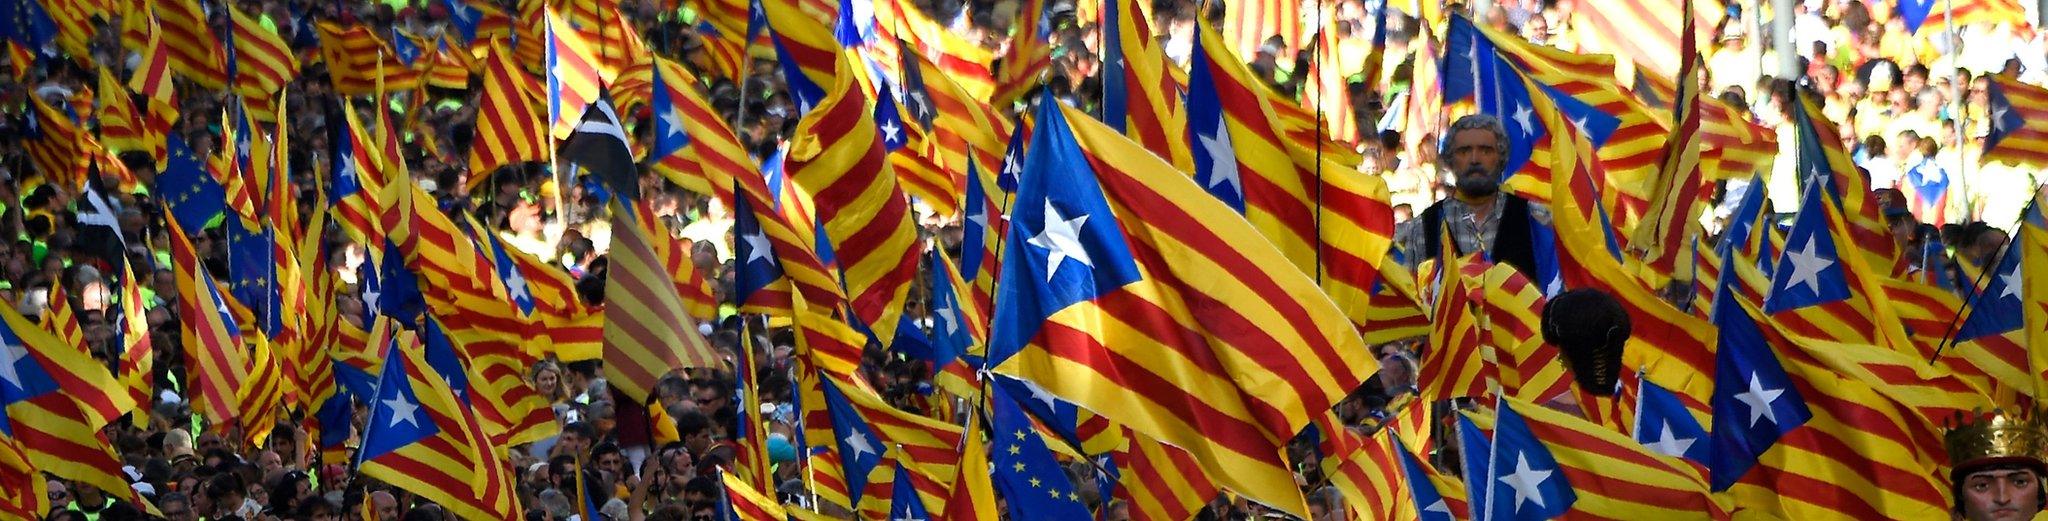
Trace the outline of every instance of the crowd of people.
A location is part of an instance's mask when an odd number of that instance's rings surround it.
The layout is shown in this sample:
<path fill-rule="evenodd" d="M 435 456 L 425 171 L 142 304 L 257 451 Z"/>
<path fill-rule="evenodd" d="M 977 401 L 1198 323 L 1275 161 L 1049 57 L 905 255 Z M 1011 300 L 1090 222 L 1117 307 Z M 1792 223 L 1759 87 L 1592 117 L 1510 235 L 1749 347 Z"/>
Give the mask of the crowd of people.
<path fill-rule="evenodd" d="M 133 63 L 119 39 L 120 20 L 97 20 L 89 55 L 16 62 L 28 54 L 11 54 L 0 82 L 0 195 L 0 229 L 15 239 L 0 243 L 0 299 L 30 318 L 45 316 L 55 298 L 70 298 L 90 353 L 111 365 L 121 348 L 114 297 L 123 258 L 142 281 L 157 386 L 144 421 L 113 423 L 105 431 L 134 489 L 168 520 L 328 519 L 437 520 L 451 515 L 403 490 L 360 476 L 350 461 L 324 460 L 295 418 L 282 422 L 264 446 L 246 446 L 195 419 L 184 382 L 190 382 L 162 205 L 153 195 L 154 158 L 132 150 L 119 156 L 140 183 L 111 200 L 126 242 L 115 249 L 81 233 L 90 211 L 84 194 L 37 173 L 25 143 L 36 135 L 26 100 L 32 95 L 77 114 L 90 113 L 97 69 Z M 2027 26 L 1968 25 L 1955 40 L 1936 27 L 1909 32 L 1890 6 L 1855 0 L 1806 0 L 1796 4 L 1793 37 L 1805 71 L 1798 79 L 1773 77 L 1774 52 L 1752 4 L 1730 3 L 1707 48 L 1711 94 L 1746 110 L 1751 119 L 1777 130 L 1782 153 L 1767 177 L 1777 213 L 1790 213 L 1798 204 L 1793 142 L 1771 85 L 1790 79 L 1823 96 L 1823 109 L 1883 197 L 1885 215 L 1901 242 L 1924 270 L 1987 266 L 2006 240 L 2040 178 L 2032 169 L 1976 161 L 1987 124 L 1986 75 L 2010 74 L 2036 84 L 2048 78 L 2048 35 Z M 617 520 L 712 519 L 723 491 L 716 470 L 733 463 L 741 406 L 766 410 L 776 495 L 808 505 L 790 371 L 796 342 L 785 329 L 745 328 L 728 307 L 725 318 L 703 328 L 721 353 L 737 353 L 745 335 L 756 335 L 759 405 L 737 402 L 732 370 L 678 372 L 658 386 L 659 415 L 615 402 L 596 361 L 546 361 L 530 369 L 527 381 L 553 406 L 560 434 L 509 451 L 527 520 L 586 517 L 584 482 L 601 517 Z M 514 247 L 544 258 L 577 279 L 582 298 L 600 304 L 608 242 L 601 207 L 582 185 L 558 185 L 544 164 L 470 173 L 464 160 L 477 116 L 478 90 L 427 87 L 400 95 L 415 125 L 404 149 L 408 171 L 449 212 L 471 214 Z M 1388 180 L 1399 219 L 1451 211 L 1402 224 L 1416 251 L 1434 252 L 1438 235 L 1416 233 L 1432 219 L 1474 219 L 1460 162 L 1477 152 L 1457 144 L 1404 148 L 1401 128 L 1372 128 L 1409 86 L 1419 19 L 1398 12 L 1389 17 L 1387 66 L 1381 78 L 1354 78 L 1354 106 L 1362 126 L 1363 168 Z M 304 17 L 430 36 L 453 30 L 447 2 L 421 0 L 347 1 L 233 0 L 308 57 L 320 54 Z M 310 61 L 285 89 L 291 186 L 304 212 L 325 211 L 318 180 L 326 171 L 342 104 L 323 64 Z M 751 149 L 764 158 L 791 135 L 797 107 L 771 57 L 755 56 L 753 74 L 739 82 L 706 73 L 705 94 Z M 672 235 L 694 241 L 693 259 L 722 300 L 732 286 L 731 214 L 710 197 L 663 185 L 647 198 Z M 1045 87 L 1065 102 L 1085 108 L 1100 102 L 1100 28 L 1066 0 L 1055 0 L 1053 75 Z M 617 6 L 655 52 L 707 67 L 695 6 L 645 0 L 621 0 Z M 860 370 L 892 406 L 919 413 L 953 412 L 929 365 L 871 347 Z M 1574 1 L 1504 0 L 1481 20 L 1540 44 L 1576 50 Z M 1017 0 L 916 1 L 916 5 L 969 40 L 1000 49 L 1021 17 Z M 117 492 L 53 477 L 48 481 L 52 520 L 144 519 L 142 509 Z M 181 83 L 176 131 L 202 156 L 221 150 L 226 94 Z M 1376 346 L 1387 370 L 1356 393 L 1354 416 L 1369 416 L 1414 388 L 1415 341 Z M 1155 0 L 1149 12 L 1170 59 L 1185 66 L 1196 19 L 1231 6 Z M 1371 2 L 1340 0 L 1329 23 L 1344 37 L 1336 56 L 1341 65 L 1361 63 L 1370 51 Z M 1302 91 L 1312 52 L 1292 56 L 1275 44 L 1246 57 L 1254 71 L 1289 96 Z M 1105 519 L 1129 519 L 1129 507 L 1101 494 L 1088 461 L 1068 465 L 1081 497 Z M 1343 518 L 1342 496 L 1312 471 L 1301 477 L 1317 520 Z M 319 246 L 350 282 L 366 251 L 335 230 Z M 925 214 L 919 225 L 941 247 L 960 253 L 959 217 Z M 1196 519 L 1248 519 L 1265 513 L 1255 504 L 1223 497 L 1201 512 Z M 206 268 L 225 272 L 228 248 L 217 229 L 196 235 Z M 1717 216 L 1725 218 L 1744 187 L 1739 180 L 1717 187 Z M 1487 248 L 1493 234 L 1453 232 L 1461 250 Z M 363 309 L 358 292 L 344 291 L 343 309 Z M 645 140 L 652 116 L 628 114 Z M 1467 201 L 1434 211 L 1437 200 Z M 827 516 L 852 514 L 817 505 Z"/>

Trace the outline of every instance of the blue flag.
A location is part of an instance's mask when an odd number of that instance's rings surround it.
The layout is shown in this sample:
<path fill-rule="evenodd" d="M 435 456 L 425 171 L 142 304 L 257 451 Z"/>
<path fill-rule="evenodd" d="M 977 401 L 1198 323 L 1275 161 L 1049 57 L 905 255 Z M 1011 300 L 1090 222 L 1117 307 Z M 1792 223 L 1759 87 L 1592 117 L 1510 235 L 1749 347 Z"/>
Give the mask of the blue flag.
<path fill-rule="evenodd" d="M 1986 274 L 1987 283 L 1984 290 L 1975 297 L 1968 308 L 1968 315 L 1956 333 L 1955 342 L 1962 342 L 2018 330 L 2025 326 L 2023 287 L 2027 275 L 2022 270 L 2023 247 L 2020 240 L 2009 240 L 2006 245 L 1992 273 Z M 2040 210 L 2031 204 L 2027 211 L 2030 215 Z"/>
<path fill-rule="evenodd" d="M 1189 146 L 1193 153 L 1196 183 L 1212 195 L 1241 214 L 1245 212 L 1245 204 L 1242 175 L 1222 105 L 1223 101 L 1215 79 L 1215 74 L 1205 53 L 1199 50 L 1201 44 L 1196 42 L 1197 51 L 1191 54 L 1186 108 L 1187 112 Z"/>
<path fill-rule="evenodd" d="M 1407 449 L 1398 436 L 1393 436 L 1391 441 L 1395 452 L 1401 461 L 1402 471 L 1409 484 L 1409 490 L 1416 504 L 1420 521 L 1454 521 L 1455 519 L 1447 503 L 1421 462 Z"/>
<path fill-rule="evenodd" d="M 1461 475 L 1466 477 L 1465 482 L 1467 496 L 1471 509 L 1471 517 L 1473 521 L 1481 521 L 1486 519 L 1486 500 L 1492 481 L 1483 477 L 1489 476 L 1489 463 L 1492 457 L 1492 441 L 1486 433 L 1464 413 L 1458 413 L 1456 420 L 1456 433 L 1458 437 Z M 1483 479 L 1471 479 L 1479 476 Z"/>
<path fill-rule="evenodd" d="M 1827 176 L 1817 176 L 1810 179 L 1799 209 L 1786 236 L 1785 249 L 1780 255 L 1763 311 L 1768 314 L 1846 300 L 1851 297 L 1851 290 L 1829 214 L 1831 210 L 1820 180 Z"/>
<path fill-rule="evenodd" d="M 1011 517 L 1015 519 L 1091 519 L 1086 506 L 1081 502 L 1076 488 L 1014 399 L 1002 386 L 989 386 L 989 408 L 992 445 L 990 453 L 994 485 L 1002 494 Z"/>
<path fill-rule="evenodd" d="M 659 65 L 652 68 L 652 92 L 650 108 L 654 113 L 654 144 L 651 158 L 665 158 L 689 145 L 691 140 L 686 128 L 683 117 L 678 109 Z"/>
<path fill-rule="evenodd" d="M 889 519 L 893 521 L 925 521 L 931 519 L 920 495 L 916 491 L 911 473 L 899 460 L 895 465 L 895 480 L 893 485 Z"/>
<path fill-rule="evenodd" d="M 164 202 L 172 216 L 187 232 L 196 234 L 225 211 L 226 190 L 208 170 L 207 160 L 195 153 L 176 132 L 167 137 L 167 159 L 165 171 L 156 179 L 156 193 Z"/>
<path fill-rule="evenodd" d="M 850 501 L 858 505 L 872 470 L 881 463 L 882 453 L 886 448 L 871 426 L 855 409 L 838 385 L 829 378 L 819 377 L 819 384 L 822 389 L 826 408 L 829 413 Z"/>

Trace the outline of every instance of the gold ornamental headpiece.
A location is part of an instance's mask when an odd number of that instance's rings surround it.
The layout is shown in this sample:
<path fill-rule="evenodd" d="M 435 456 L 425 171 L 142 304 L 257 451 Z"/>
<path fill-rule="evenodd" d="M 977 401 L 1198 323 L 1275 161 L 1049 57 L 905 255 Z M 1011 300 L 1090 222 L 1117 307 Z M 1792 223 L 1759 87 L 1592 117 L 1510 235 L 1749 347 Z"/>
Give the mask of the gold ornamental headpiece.
<path fill-rule="evenodd" d="M 1952 475 L 1960 476 L 1964 472 L 1987 466 L 2008 463 L 2027 464 L 2039 469 L 2043 466 L 2044 451 L 2048 451 L 2048 425 L 2041 414 L 2026 410 L 2011 412 L 1995 410 L 1959 414 L 1948 423 L 1944 441 L 1952 466 Z"/>

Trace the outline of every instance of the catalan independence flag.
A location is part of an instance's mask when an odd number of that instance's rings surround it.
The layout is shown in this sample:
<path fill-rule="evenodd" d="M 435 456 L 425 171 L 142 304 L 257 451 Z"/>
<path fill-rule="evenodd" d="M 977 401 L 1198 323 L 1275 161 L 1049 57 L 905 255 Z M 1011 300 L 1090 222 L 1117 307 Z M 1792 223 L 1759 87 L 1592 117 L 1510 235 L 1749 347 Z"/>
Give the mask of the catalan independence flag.
<path fill-rule="evenodd" d="M 2048 89 L 2024 83 L 2004 75 L 1992 75 L 1986 92 L 1990 103 L 1989 111 L 1990 131 L 1984 138 L 1984 150 L 1980 160 L 1985 163 L 2000 162 L 2037 166 L 2048 165 Z"/>
<path fill-rule="evenodd" d="M 1003 290 L 998 296 L 989 359 L 998 371 L 1035 382 L 1052 393 L 1095 411 L 1131 411 L 1110 418 L 1128 423 L 1134 430 L 1188 450 L 1206 473 L 1249 498 L 1299 514 L 1307 509 L 1279 452 L 1286 442 L 1375 368 L 1356 332 L 1306 275 L 1284 267 L 1284 256 L 1254 238 L 1256 230 L 1171 167 L 1107 128 L 1046 97 L 1037 112 L 1038 125 L 1011 212 Z M 1231 272 L 1237 276 L 1217 281 L 1216 272 Z"/>
<path fill-rule="evenodd" d="M 1104 3 L 1101 11 L 1103 36 L 1103 98 L 1101 104 L 1101 120 L 1183 171 L 1189 170 L 1192 165 L 1184 110 L 1176 110 L 1174 82 L 1166 72 L 1168 65 L 1163 44 L 1156 40 L 1150 25 L 1134 0 L 1112 0 Z"/>
<path fill-rule="evenodd" d="M 652 211 L 643 205 L 628 207 L 614 202 L 614 238 L 609 275 L 606 280 L 607 301 L 604 354 L 607 377 L 615 388 L 638 402 L 651 398 L 655 382 L 669 371 L 689 367 L 708 367 L 717 364 L 717 357 L 706 339 L 696 332 L 670 274 L 662 264 L 650 234 L 664 232 L 642 229 L 633 214 Z"/>
<path fill-rule="evenodd" d="M 891 345 L 912 283 L 916 280 L 921 242 L 912 218 L 910 205 L 887 162 L 880 133 L 868 112 L 866 97 L 854 82 L 851 59 L 840 58 L 833 91 L 798 122 L 784 167 L 789 179 L 811 195 L 822 233 L 831 242 L 850 301 L 854 317 L 872 330 L 881 344 Z"/>
<path fill-rule="evenodd" d="M 603 85 L 609 81 L 603 75 L 599 58 L 581 31 L 571 26 L 558 14 L 549 9 L 545 14 L 545 69 L 550 135 L 559 139 L 565 139 L 580 120 L 586 107 L 597 101 Z"/>
<path fill-rule="evenodd" d="M 385 360 L 374 392 L 356 461 L 364 475 L 389 483 L 434 502 L 467 519 L 510 519 L 519 517 L 520 508 L 511 475 L 474 413 L 462 406 L 451 385 L 428 361 L 419 338 L 410 332 L 399 332 L 385 347 Z"/>
<path fill-rule="evenodd" d="M 1562 487 L 1571 516 L 1604 519 L 1675 519 L 1725 515 L 1728 506 L 1708 492 L 1707 480 L 1699 468 L 1679 458 L 1656 453 L 1627 436 L 1575 416 L 1511 398 L 1504 398 L 1497 410 L 1491 477 L 1495 477 L 1488 519 L 1527 519 L 1526 511 L 1560 507 L 1546 502 L 1550 492 Z M 1543 468 L 1545 463 L 1554 463 L 1555 467 Z"/>
<path fill-rule="evenodd" d="M 116 416 L 135 405 L 102 364 L 91 357 L 82 346 L 68 345 L 37 327 L 35 323 L 10 308 L 0 311 L 0 356 L 0 441 L 17 440 L 37 469 L 63 478 L 97 486 L 111 495 L 132 500 L 135 496 L 120 471 L 121 464 L 101 430 L 111 418 L 102 411 L 113 411 Z"/>
<path fill-rule="evenodd" d="M 731 472 L 720 472 L 720 478 L 724 492 L 718 499 L 718 506 L 720 514 L 718 521 L 785 521 L 791 517 L 784 509 L 780 503 L 762 493 Z"/>
<path fill-rule="evenodd" d="M 202 412 L 213 423 L 229 423 L 235 420 L 241 409 L 234 390 L 243 386 L 248 377 L 241 333 L 209 274 L 200 262 L 193 244 L 177 219 L 166 220 L 170 231 L 173 265 L 178 268 L 175 277 L 178 289 L 180 315 L 188 321 L 182 344 L 190 370 L 188 395 L 192 397 L 195 412 Z"/>
<path fill-rule="evenodd" d="M 470 189 L 474 190 L 499 167 L 520 162 L 545 160 L 548 142 L 546 130 L 537 124 L 544 117 L 536 103 L 543 87 L 519 66 L 511 48 L 500 40 L 492 40 L 487 45 L 486 57 L 482 60 L 482 95 L 477 104 L 477 115 L 469 153 Z"/>
<path fill-rule="evenodd" d="M 1704 138 L 1702 130 L 1701 69 L 1703 60 L 1692 30 L 1695 22 L 1690 10 L 1686 10 L 1681 36 L 1682 62 L 1678 77 L 1676 101 L 1673 105 L 1675 124 L 1664 149 L 1661 164 L 1650 192 L 1650 205 L 1643 221 L 1635 226 L 1630 242 L 1631 248 L 1639 252 L 1649 281 L 1669 280 L 1675 277 L 1679 259 L 1698 227 L 1701 206 L 1712 192 L 1703 190 L 1702 150 Z"/>

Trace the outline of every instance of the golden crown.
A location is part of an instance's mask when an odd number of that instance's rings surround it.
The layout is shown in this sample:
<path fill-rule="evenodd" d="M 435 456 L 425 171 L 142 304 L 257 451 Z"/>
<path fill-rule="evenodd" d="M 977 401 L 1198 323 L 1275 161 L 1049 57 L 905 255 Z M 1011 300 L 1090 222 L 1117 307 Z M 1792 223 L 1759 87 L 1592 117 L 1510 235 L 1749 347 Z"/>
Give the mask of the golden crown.
<path fill-rule="evenodd" d="M 2029 460 L 2039 465 L 2043 460 L 2044 450 L 2048 450 L 2048 422 L 2043 422 L 2043 416 L 2030 411 L 2008 412 L 1995 410 L 1988 412 L 1978 412 L 1957 415 L 1950 423 L 1943 439 L 1953 467 L 1957 469 L 2002 461 Z"/>

